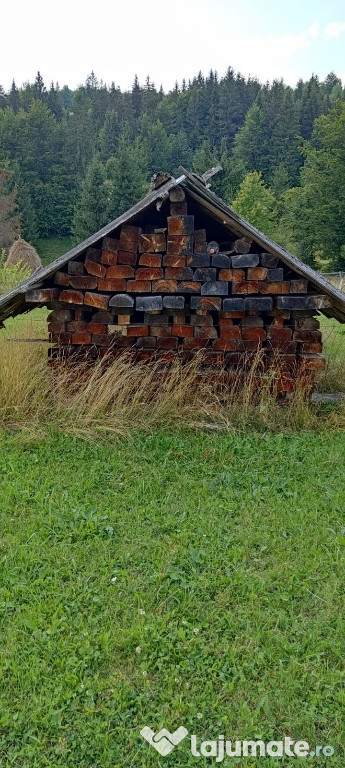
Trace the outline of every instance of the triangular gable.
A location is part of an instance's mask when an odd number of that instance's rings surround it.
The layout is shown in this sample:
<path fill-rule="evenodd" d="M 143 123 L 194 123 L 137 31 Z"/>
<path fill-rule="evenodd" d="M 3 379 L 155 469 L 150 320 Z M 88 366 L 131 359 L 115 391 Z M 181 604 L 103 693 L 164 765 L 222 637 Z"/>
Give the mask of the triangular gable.
<path fill-rule="evenodd" d="M 203 183 L 201 178 L 181 168 L 181 175 L 178 179 L 171 178 L 159 188 L 152 191 L 143 199 L 125 213 L 46 267 L 39 270 L 17 287 L 0 298 L 0 321 L 10 316 L 24 312 L 31 308 L 26 302 L 25 297 L 26 293 L 42 286 L 58 271 L 70 261 L 76 259 L 85 253 L 87 249 L 96 245 L 105 237 L 113 233 L 123 225 L 138 220 L 138 217 L 145 216 L 149 211 L 158 209 L 168 197 L 170 191 L 180 185 L 186 190 L 187 194 L 207 215 L 215 220 L 234 235 L 250 237 L 263 249 L 277 257 L 299 275 L 307 279 L 317 291 L 329 297 L 331 306 L 322 306 L 322 313 L 335 317 L 341 322 L 345 322 L 345 295 L 329 283 L 320 275 L 254 227 L 248 222 L 233 211 Z"/>

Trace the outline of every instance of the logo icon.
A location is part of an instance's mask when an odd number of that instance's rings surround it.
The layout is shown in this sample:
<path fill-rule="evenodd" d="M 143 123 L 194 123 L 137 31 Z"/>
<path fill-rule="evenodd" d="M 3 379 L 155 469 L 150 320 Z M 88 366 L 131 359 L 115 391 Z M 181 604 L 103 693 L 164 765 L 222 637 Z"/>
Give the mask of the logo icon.
<path fill-rule="evenodd" d="M 156 735 L 153 730 L 146 725 L 140 732 L 143 738 L 153 747 L 158 751 L 161 756 L 167 756 L 188 734 L 188 730 L 181 726 L 175 732 L 171 733 L 165 728 L 161 729 Z"/>

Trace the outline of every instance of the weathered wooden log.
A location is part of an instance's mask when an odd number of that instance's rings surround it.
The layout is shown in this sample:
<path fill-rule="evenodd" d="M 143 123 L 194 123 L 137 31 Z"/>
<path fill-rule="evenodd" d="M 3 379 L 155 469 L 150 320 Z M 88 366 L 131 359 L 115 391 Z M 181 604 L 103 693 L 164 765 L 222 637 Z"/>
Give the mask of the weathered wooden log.
<path fill-rule="evenodd" d="M 69 261 L 67 266 L 68 274 L 71 275 L 83 275 L 84 273 L 84 266 L 83 262 L 76 261 L 70 260 L 72 261 Z"/>
<path fill-rule="evenodd" d="M 54 276 L 54 283 L 57 285 L 67 287 L 69 286 L 69 274 L 65 272 L 61 271 L 57 271 Z"/>
<path fill-rule="evenodd" d="M 137 293 L 151 293 L 151 281 L 145 280 L 139 280 L 133 279 L 135 280 L 126 280 L 127 284 L 126 288 L 128 292 Z"/>
<path fill-rule="evenodd" d="M 119 249 L 119 240 L 114 238 L 108 237 L 104 237 L 102 241 L 102 250 L 110 252 L 117 254 Z M 89 250 L 88 248 L 87 254 L 87 258 L 92 258 L 92 260 L 96 260 L 89 253 L 90 248 Z"/>
<path fill-rule="evenodd" d="M 239 281 L 245 281 L 245 271 L 241 269 L 220 269 L 219 274 L 219 280 L 232 282 Z"/>
<path fill-rule="evenodd" d="M 250 282 L 252 280 L 256 281 L 258 280 L 262 281 L 267 279 L 268 277 L 268 272 L 267 268 L 258 266 L 259 267 L 254 267 L 248 268 L 247 273 L 247 278 Z"/>
<path fill-rule="evenodd" d="M 176 293 L 178 288 L 178 281 L 171 279 L 160 279 L 152 282 L 152 293 Z"/>
<path fill-rule="evenodd" d="M 292 293 L 307 293 L 308 287 L 308 280 L 304 279 L 300 278 L 302 279 L 297 279 L 291 280 L 291 284 L 290 291 Z"/>
<path fill-rule="evenodd" d="M 192 268 L 184 266 L 185 267 L 166 267 L 164 271 L 164 276 L 166 279 L 183 280 L 193 280 L 193 272 Z"/>
<path fill-rule="evenodd" d="M 85 292 L 84 302 L 86 305 L 100 309 L 107 309 L 109 300 L 109 296 L 100 294 L 99 293 L 95 293 Z M 60 297 L 61 299 L 61 294 Z"/>
<path fill-rule="evenodd" d="M 245 300 L 242 298 L 228 298 L 223 300 L 223 310 L 232 312 L 235 311 L 244 311 L 245 309 Z"/>
<path fill-rule="evenodd" d="M 134 306 L 134 299 L 127 294 L 120 293 L 116 295 L 111 297 L 109 301 L 109 307 L 126 308 L 130 308 Z"/>
<path fill-rule="evenodd" d="M 141 267 L 136 270 L 135 277 L 136 280 L 157 280 L 163 278 L 163 268 L 147 267 Z"/>
<path fill-rule="evenodd" d="M 117 257 L 117 261 L 113 263 L 115 263 L 126 265 L 135 266 L 137 263 L 137 253 L 133 251 L 127 251 L 129 252 L 123 251 L 122 250 L 118 252 Z"/>
<path fill-rule="evenodd" d="M 101 259 L 101 264 L 108 266 L 117 264 L 118 255 L 117 251 L 116 253 L 112 251 L 103 250 L 102 252 Z"/>
<path fill-rule="evenodd" d="M 106 267 L 100 263 L 98 263 L 89 259 L 85 259 L 85 266 L 86 272 L 90 275 L 92 275 L 98 277 L 105 277 L 106 273 Z"/>
<path fill-rule="evenodd" d="M 77 290 L 93 290 L 97 288 L 98 282 L 97 277 L 89 275 L 80 275 L 72 276 L 72 274 L 69 278 L 69 283 L 71 287 Z"/>
<path fill-rule="evenodd" d="M 284 272 L 282 268 L 268 268 L 267 271 L 267 280 L 270 282 L 274 282 L 283 281 L 284 277 Z"/>
<path fill-rule="evenodd" d="M 170 254 L 184 256 L 188 256 L 193 254 L 193 236 L 186 234 L 184 235 L 168 235 L 167 242 L 167 253 Z"/>
<path fill-rule="evenodd" d="M 212 310 L 221 311 L 221 304 L 222 300 L 220 297 L 212 296 L 191 296 L 190 303 L 191 309 L 196 311 L 201 310 Z"/>
<path fill-rule="evenodd" d="M 204 283 L 201 287 L 201 295 L 209 295 L 228 296 L 228 283 L 224 281 L 213 281 Z"/>
<path fill-rule="evenodd" d="M 108 267 L 106 274 L 107 279 L 111 278 L 112 279 L 120 280 L 128 278 L 134 278 L 135 274 L 134 268 L 132 266 L 124 265 L 116 265 Z"/>
<path fill-rule="evenodd" d="M 98 287 L 100 291 L 108 291 L 112 293 L 118 291 L 122 292 L 127 290 L 127 281 L 124 279 L 119 279 L 111 278 L 105 277 L 107 278 L 98 278 Z"/>
<path fill-rule="evenodd" d="M 185 199 L 185 192 L 182 186 L 177 186 L 170 190 L 169 195 L 170 202 L 183 202 Z"/>
<path fill-rule="evenodd" d="M 162 255 L 160 254 L 144 253 L 140 256 L 139 260 L 139 264 L 140 266 L 160 268 L 162 264 Z"/>
<path fill-rule="evenodd" d="M 177 202 L 171 202 L 170 205 L 170 215 L 173 216 L 183 216 L 188 214 L 188 207 L 186 202 L 184 201 L 181 201 Z"/>
<path fill-rule="evenodd" d="M 126 251 L 136 251 L 139 244 L 141 234 L 141 230 L 139 227 L 131 225 L 123 225 L 121 228 L 119 243 L 119 250 Z"/>
<path fill-rule="evenodd" d="M 167 296 L 163 297 L 163 307 L 167 309 L 183 309 L 185 305 L 185 297 L 183 296 Z"/>
<path fill-rule="evenodd" d="M 260 262 L 263 267 L 272 268 L 276 268 L 278 264 L 279 260 L 279 258 L 269 253 L 262 253 L 260 256 Z"/>
<path fill-rule="evenodd" d="M 166 251 L 166 238 L 164 233 L 147 233 L 140 236 L 139 245 L 139 253 L 160 253 Z"/>
<path fill-rule="evenodd" d="M 231 258 L 228 254 L 219 253 L 213 256 L 212 255 L 211 263 L 213 267 L 216 267 L 228 269 L 231 268 Z"/>
<path fill-rule="evenodd" d="M 75 290 L 63 290 L 60 294 L 59 298 L 61 302 L 65 303 L 74 304 L 80 305 L 84 303 L 84 295 L 82 292 Z"/>
<path fill-rule="evenodd" d="M 161 310 L 163 306 L 162 297 L 160 296 L 149 296 L 145 297 L 136 297 L 136 310 L 138 311 L 149 312 L 153 310 Z"/>
<path fill-rule="evenodd" d="M 231 259 L 233 268 L 243 268 L 254 267 L 258 266 L 260 257 L 259 258 L 259 254 L 245 254 L 233 255 Z"/>
<path fill-rule="evenodd" d="M 187 215 L 183 216 L 172 217 L 174 216 L 167 217 L 168 233 L 168 238 L 171 236 L 188 235 L 192 235 L 194 231 L 194 216 Z"/>
<path fill-rule="evenodd" d="M 259 281 L 248 281 L 244 280 L 242 281 L 236 281 L 232 283 L 232 294 L 253 294 L 258 293 L 259 289 Z"/>
<path fill-rule="evenodd" d="M 264 281 L 258 281 L 258 287 L 259 293 L 266 294 L 286 294 L 290 292 L 290 281 L 272 282 L 269 283 Z"/>
<path fill-rule="evenodd" d="M 187 255 L 187 265 L 191 267 L 209 267 L 210 265 L 211 259 L 209 254 L 205 253 L 201 254 L 195 253 L 192 255 Z"/>
<path fill-rule="evenodd" d="M 252 239 L 246 236 L 245 236 L 241 238 L 237 238 L 234 242 L 232 247 L 234 252 L 240 254 L 244 254 L 248 253 L 252 245 L 253 241 Z"/>

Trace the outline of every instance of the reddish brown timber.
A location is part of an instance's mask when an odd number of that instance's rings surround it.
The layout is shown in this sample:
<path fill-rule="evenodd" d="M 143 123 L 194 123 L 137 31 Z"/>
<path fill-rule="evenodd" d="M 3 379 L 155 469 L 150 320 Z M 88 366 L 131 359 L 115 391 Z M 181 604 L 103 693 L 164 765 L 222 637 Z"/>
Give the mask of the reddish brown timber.
<path fill-rule="evenodd" d="M 194 230 L 194 216 L 190 216 L 178 216 L 177 217 L 171 216 L 167 218 L 168 230 L 168 238 L 172 235 L 178 236 L 179 235 L 191 235 Z"/>
<path fill-rule="evenodd" d="M 77 290 L 92 290 L 97 288 L 98 281 L 96 277 L 89 275 L 79 275 L 75 276 L 69 276 L 69 283 L 71 287 Z"/>
<path fill-rule="evenodd" d="M 25 293 L 25 301 L 28 303 L 32 303 L 45 304 L 53 300 L 58 297 L 59 293 L 58 288 L 47 288 L 45 289 L 34 289 Z"/>
<path fill-rule="evenodd" d="M 108 266 L 113 265 L 117 263 L 117 259 L 118 257 L 117 252 L 116 252 L 105 250 L 102 251 L 101 259 L 101 263 Z"/>
<path fill-rule="evenodd" d="M 69 286 L 69 276 L 70 275 L 65 272 L 59 271 L 57 271 L 54 276 L 54 283 L 57 285 L 67 287 Z"/>
<path fill-rule="evenodd" d="M 124 265 L 113 265 L 115 266 L 110 266 L 107 270 L 106 274 L 107 278 L 120 279 L 130 278 L 134 278 L 134 269 L 132 266 Z"/>
<path fill-rule="evenodd" d="M 117 257 L 117 261 L 113 263 L 135 266 L 137 262 L 137 256 L 136 252 L 132 251 L 133 252 L 127 251 L 129 252 L 123 251 L 119 251 Z"/>
<path fill-rule="evenodd" d="M 259 293 L 268 294 L 288 294 L 290 291 L 290 281 L 273 282 L 269 282 L 259 281 L 258 284 Z"/>
<path fill-rule="evenodd" d="M 89 274 L 98 277 L 105 277 L 106 271 L 106 267 L 99 263 L 86 259 L 85 262 L 85 268 L 88 273 Z"/>
<path fill-rule="evenodd" d="M 139 264 L 140 266 L 151 267 L 161 267 L 162 259 L 162 255 L 160 254 L 144 253 L 140 256 L 139 260 Z"/>
<path fill-rule="evenodd" d="M 167 253 L 175 255 L 186 256 L 192 255 L 193 251 L 193 235 L 186 234 L 184 235 L 168 235 L 167 244 Z"/>
<path fill-rule="evenodd" d="M 119 291 L 126 291 L 126 280 L 124 279 L 100 278 L 99 277 L 98 283 L 98 287 L 100 291 L 108 291 L 113 293 Z"/>
<path fill-rule="evenodd" d="M 251 294 L 258 293 L 259 285 L 258 281 L 237 281 L 232 283 L 232 294 Z"/>
<path fill-rule="evenodd" d="M 84 301 L 86 305 L 94 307 L 100 309 L 107 309 L 108 305 L 109 298 L 108 296 L 96 293 L 92 293 L 86 292 L 85 295 Z M 60 297 L 61 299 L 61 294 Z"/>
<path fill-rule="evenodd" d="M 160 279 L 152 282 L 152 293 L 175 293 L 177 290 L 178 284 L 176 280 L 168 279 Z"/>

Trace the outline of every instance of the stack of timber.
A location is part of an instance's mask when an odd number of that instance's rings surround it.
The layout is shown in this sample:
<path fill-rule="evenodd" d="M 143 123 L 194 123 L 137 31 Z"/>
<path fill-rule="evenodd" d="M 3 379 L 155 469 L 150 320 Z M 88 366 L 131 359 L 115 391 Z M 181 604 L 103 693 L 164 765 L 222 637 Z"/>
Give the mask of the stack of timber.
<path fill-rule="evenodd" d="M 238 370 L 260 348 L 268 366 L 279 352 L 283 373 L 277 387 L 280 392 L 293 391 L 297 370 L 302 368 L 311 377 L 324 367 L 318 312 L 332 305 L 329 297 L 315 290 L 315 286 L 274 255 L 265 251 L 248 236 L 229 235 L 227 242 L 217 242 L 208 238 L 206 228 L 195 228 L 194 215 L 189 214 L 186 196 L 182 186 L 170 190 L 170 209 L 161 228 L 145 220 L 141 227 L 125 223 L 114 236 L 105 236 L 96 247 L 90 247 L 81 255 L 65 264 L 52 277 L 48 286 L 28 291 L 24 297 L 28 305 L 45 304 L 51 309 L 48 319 L 52 359 L 77 355 L 91 358 L 117 356 L 130 349 L 138 360 L 148 360 L 159 356 L 165 364 L 179 357 L 187 360 L 196 350 L 203 350 L 203 365 Z"/>

